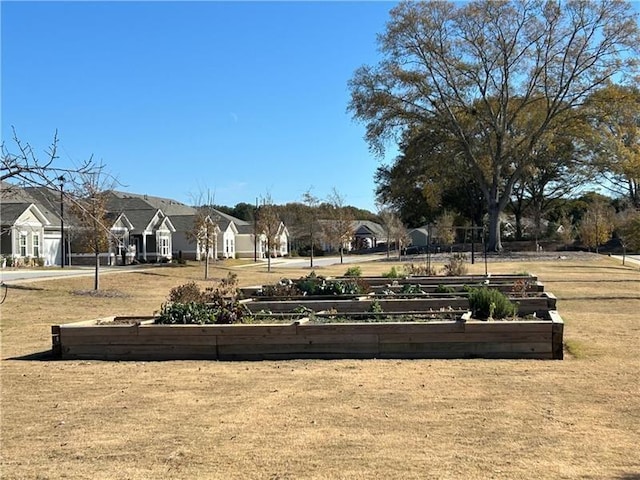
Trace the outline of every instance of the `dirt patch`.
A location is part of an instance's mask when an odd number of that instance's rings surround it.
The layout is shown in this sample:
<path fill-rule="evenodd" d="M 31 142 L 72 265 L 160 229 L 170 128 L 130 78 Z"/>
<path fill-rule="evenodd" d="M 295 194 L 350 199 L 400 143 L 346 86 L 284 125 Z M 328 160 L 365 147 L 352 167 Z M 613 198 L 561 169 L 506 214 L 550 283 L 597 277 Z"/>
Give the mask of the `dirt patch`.
<path fill-rule="evenodd" d="M 131 295 L 117 290 L 75 290 L 71 293 L 76 296 L 85 296 L 99 298 L 131 298 Z"/>

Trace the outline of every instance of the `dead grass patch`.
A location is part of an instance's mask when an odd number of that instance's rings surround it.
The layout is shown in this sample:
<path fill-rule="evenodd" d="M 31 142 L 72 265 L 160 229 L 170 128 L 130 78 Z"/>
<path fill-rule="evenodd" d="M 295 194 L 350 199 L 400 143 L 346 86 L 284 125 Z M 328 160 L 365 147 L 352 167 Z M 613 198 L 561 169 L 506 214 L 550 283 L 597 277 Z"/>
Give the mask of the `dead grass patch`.
<path fill-rule="evenodd" d="M 640 301 L 636 297 L 640 272 L 602 256 L 583 261 L 488 264 L 492 273 L 534 272 L 558 298 L 570 352 L 581 352 L 564 361 L 490 360 L 370 360 L 250 362 L 141 362 L 45 361 L 32 354 L 50 349 L 49 325 L 114 315 L 151 315 L 165 300 L 171 288 L 194 280 L 203 287 L 213 284 L 202 279 L 203 266 L 153 267 L 154 276 L 140 271 L 102 276 L 102 288 L 125 293 L 130 297 L 74 296 L 73 291 L 91 289 L 92 278 L 69 278 L 35 283 L 43 290 L 9 290 L 0 318 L 2 395 L 1 402 L 2 477 L 8 479 L 41 478 L 185 478 L 307 479 L 348 478 L 458 479 L 462 478 L 631 479 L 640 473 L 640 458 L 634 454 L 640 441 L 640 358 Z M 225 265 L 212 267 L 211 277 L 224 278 L 229 270 L 238 274 L 241 285 L 254 285 L 309 274 L 309 269 L 267 271 L 264 265 L 238 268 Z M 390 270 L 391 262 L 361 264 L 364 276 Z M 324 275 L 342 275 L 347 265 L 316 269 Z M 484 264 L 470 266 L 471 273 L 484 273 Z"/>

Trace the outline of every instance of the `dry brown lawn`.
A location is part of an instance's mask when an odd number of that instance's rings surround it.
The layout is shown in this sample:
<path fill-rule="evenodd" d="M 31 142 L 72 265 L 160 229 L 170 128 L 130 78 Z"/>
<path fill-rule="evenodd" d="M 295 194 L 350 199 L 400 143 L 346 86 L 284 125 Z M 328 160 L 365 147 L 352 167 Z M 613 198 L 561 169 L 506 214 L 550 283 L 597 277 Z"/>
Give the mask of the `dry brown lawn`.
<path fill-rule="evenodd" d="M 640 479 L 640 270 L 602 256 L 588 260 L 489 264 L 491 273 L 534 272 L 558 298 L 559 311 L 565 320 L 565 339 L 573 353 L 563 361 L 451 360 L 385 360 L 224 362 L 202 361 L 142 362 L 56 361 L 33 355 L 50 349 L 50 325 L 109 315 L 134 314 L 150 315 L 159 308 L 171 287 L 202 278 L 202 267 L 157 267 L 142 271 L 104 275 L 101 286 L 111 296 L 77 294 L 91 288 L 91 277 L 23 283 L 29 290 L 10 289 L 1 311 L 1 403 L 2 479 L 197 479 L 359 479 L 386 478 L 409 479 Z M 238 272 L 243 285 L 299 276 L 309 270 L 265 272 L 263 266 L 213 268 L 213 277 L 222 278 L 230 271 Z M 391 264 L 362 264 L 365 275 L 387 271 Z M 346 266 L 318 269 L 321 274 L 342 274 Z M 483 272 L 485 266 L 476 264 L 474 271 Z"/>

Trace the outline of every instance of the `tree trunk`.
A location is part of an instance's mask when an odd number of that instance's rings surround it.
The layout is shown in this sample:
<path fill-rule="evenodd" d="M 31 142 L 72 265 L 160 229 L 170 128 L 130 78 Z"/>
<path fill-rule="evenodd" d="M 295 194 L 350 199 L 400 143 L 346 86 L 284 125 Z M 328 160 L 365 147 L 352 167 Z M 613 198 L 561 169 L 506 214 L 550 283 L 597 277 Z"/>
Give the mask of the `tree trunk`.
<path fill-rule="evenodd" d="M 99 290 L 99 254 L 97 251 L 95 254 L 95 262 L 94 283 L 94 290 Z"/>
<path fill-rule="evenodd" d="M 489 238 L 487 247 L 488 251 L 498 252 L 502 250 L 502 247 L 500 231 L 500 213 L 501 213 L 498 202 L 489 202 L 489 209 L 488 207 L 489 215 Z"/>
<path fill-rule="evenodd" d="M 341 244 L 339 251 L 340 251 L 340 263 L 343 264 L 343 248 Z"/>
<path fill-rule="evenodd" d="M 522 240 L 522 214 L 520 210 L 521 209 L 518 209 L 514 211 L 516 227 L 515 239 L 519 241 Z"/>

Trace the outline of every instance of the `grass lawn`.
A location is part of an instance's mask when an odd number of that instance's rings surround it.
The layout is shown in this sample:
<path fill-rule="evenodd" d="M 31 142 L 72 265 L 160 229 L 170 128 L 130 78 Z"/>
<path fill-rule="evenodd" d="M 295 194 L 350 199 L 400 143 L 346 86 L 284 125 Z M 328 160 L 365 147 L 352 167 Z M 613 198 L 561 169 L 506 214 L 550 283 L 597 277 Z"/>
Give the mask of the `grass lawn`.
<path fill-rule="evenodd" d="M 180 361 L 158 362 L 53 361 L 34 354 L 50 349 L 50 325 L 113 315 L 150 315 L 160 308 L 171 287 L 195 280 L 204 286 L 202 266 L 158 267 L 102 276 L 102 295 L 92 295 L 92 277 L 40 281 L 20 284 L 26 289 L 10 289 L 0 312 L 2 479 L 147 479 L 152 478 L 289 479 L 393 478 L 402 479 L 640 479 L 640 270 L 608 258 L 592 256 L 583 261 L 569 260 L 489 264 L 490 273 L 534 272 L 558 298 L 558 308 L 565 321 L 565 341 L 570 349 L 564 361 L 506 360 L 310 360 L 247 362 Z M 231 270 L 239 275 L 241 285 L 253 285 L 306 274 L 309 270 L 277 270 L 267 274 L 264 266 L 221 264 L 211 268 L 211 276 L 220 280 Z M 389 271 L 392 263 L 361 263 L 364 276 Z M 347 265 L 315 269 L 319 275 L 343 274 Z M 484 273 L 484 264 L 476 264 L 470 273 Z"/>

